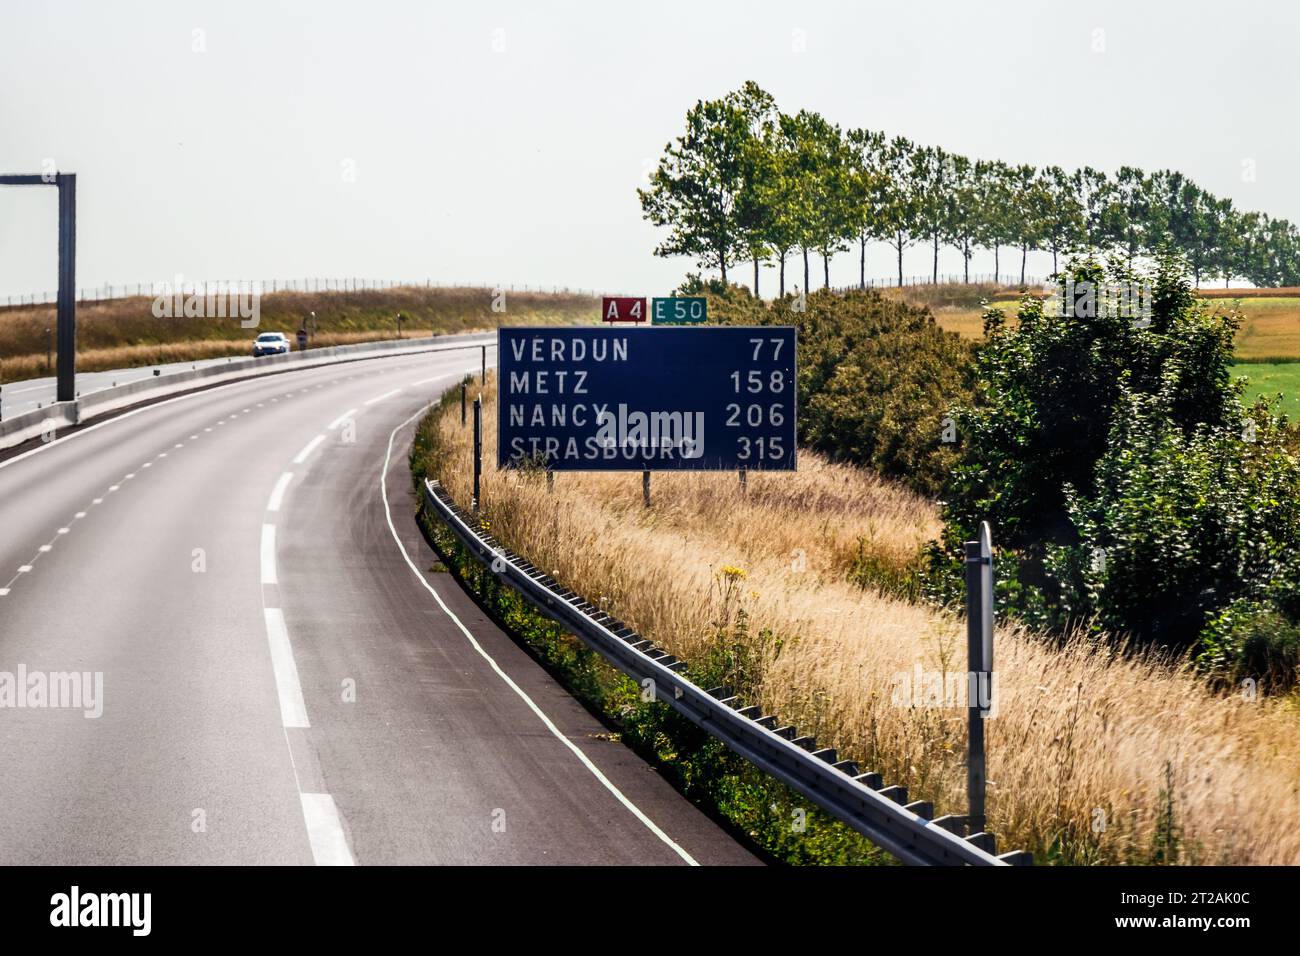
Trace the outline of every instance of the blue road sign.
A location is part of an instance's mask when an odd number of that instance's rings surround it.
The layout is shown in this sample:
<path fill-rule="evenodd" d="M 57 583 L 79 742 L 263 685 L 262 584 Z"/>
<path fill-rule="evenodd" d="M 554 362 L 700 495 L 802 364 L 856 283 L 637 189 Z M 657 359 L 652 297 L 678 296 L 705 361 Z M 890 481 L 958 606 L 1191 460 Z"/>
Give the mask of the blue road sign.
<path fill-rule="evenodd" d="M 499 330 L 498 425 L 498 467 L 535 463 L 556 470 L 794 470 L 796 466 L 796 335 L 793 327 L 621 327 L 503 328 Z"/>

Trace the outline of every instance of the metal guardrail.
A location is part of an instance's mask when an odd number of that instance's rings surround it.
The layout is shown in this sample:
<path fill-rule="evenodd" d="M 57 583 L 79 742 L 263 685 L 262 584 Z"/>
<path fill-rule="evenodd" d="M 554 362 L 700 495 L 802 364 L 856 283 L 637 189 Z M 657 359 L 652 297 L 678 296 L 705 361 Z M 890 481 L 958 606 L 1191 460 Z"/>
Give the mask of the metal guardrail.
<path fill-rule="evenodd" d="M 647 679 L 659 699 L 761 770 L 780 781 L 908 865 L 1029 865 L 1033 858 L 1022 850 L 996 856 L 993 835 L 984 832 L 962 837 L 967 818 L 954 816 L 931 819 L 934 807 L 922 801 L 908 803 L 906 787 L 885 785 L 879 774 L 861 771 L 853 760 L 839 760 L 833 748 L 818 749 L 812 737 L 799 737 L 794 726 L 779 726 L 775 715 L 762 715 L 756 706 L 744 706 L 725 688 L 703 689 L 681 674 L 687 665 L 568 589 L 481 530 L 475 517 L 459 508 L 437 480 L 424 483 L 424 505 L 442 521 L 475 558 L 492 569 L 534 607 L 569 630 L 614 667 L 644 686 Z"/>

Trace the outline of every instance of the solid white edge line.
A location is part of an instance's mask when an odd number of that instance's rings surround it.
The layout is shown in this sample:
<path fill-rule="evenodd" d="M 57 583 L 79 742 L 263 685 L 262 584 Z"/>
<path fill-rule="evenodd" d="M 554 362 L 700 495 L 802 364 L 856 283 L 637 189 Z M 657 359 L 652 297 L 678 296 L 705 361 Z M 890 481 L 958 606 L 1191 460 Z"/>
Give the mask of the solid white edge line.
<path fill-rule="evenodd" d="M 353 866 L 355 862 L 348 847 L 336 806 L 331 796 L 326 793 L 300 793 L 301 803 L 314 860 L 317 866 Z"/>
<path fill-rule="evenodd" d="M 283 613 L 279 608 L 264 608 L 265 623 L 272 665 L 284 728 L 310 728 L 308 717 Z"/>
<path fill-rule="evenodd" d="M 263 524 L 261 535 L 260 556 L 261 584 L 278 584 L 277 578 L 275 555 L 276 527 L 272 524 Z"/>
<path fill-rule="evenodd" d="M 327 426 L 328 430 L 334 430 L 337 428 L 355 414 L 356 410 L 355 407 L 345 412 L 333 421 Z"/>
<path fill-rule="evenodd" d="M 298 465 L 302 465 L 311 454 L 325 439 L 325 434 L 320 434 L 311 440 L 299 453 L 293 460 L 293 464 Z"/>
<path fill-rule="evenodd" d="M 362 404 L 366 405 L 370 405 L 384 400 L 400 393 L 402 389 L 398 388 L 367 400 Z"/>
<path fill-rule="evenodd" d="M 272 512 L 279 512 L 287 487 L 294 477 L 294 473 L 290 472 L 286 472 L 281 475 L 273 489 L 267 504 L 267 511 Z"/>
<path fill-rule="evenodd" d="M 656 836 L 689 865 L 698 866 L 698 862 L 659 827 L 608 779 L 580 748 L 566 737 L 524 690 L 508 675 L 482 646 L 423 576 L 409 554 L 395 528 L 386 491 L 386 477 L 391 461 L 393 443 L 397 432 L 428 411 L 428 406 L 404 420 L 390 433 L 384 465 L 379 481 L 387 523 L 391 534 L 408 566 L 419 582 L 433 597 L 438 605 L 462 633 L 474 649 L 533 712 L 556 739 L 566 746 L 612 795 Z"/>

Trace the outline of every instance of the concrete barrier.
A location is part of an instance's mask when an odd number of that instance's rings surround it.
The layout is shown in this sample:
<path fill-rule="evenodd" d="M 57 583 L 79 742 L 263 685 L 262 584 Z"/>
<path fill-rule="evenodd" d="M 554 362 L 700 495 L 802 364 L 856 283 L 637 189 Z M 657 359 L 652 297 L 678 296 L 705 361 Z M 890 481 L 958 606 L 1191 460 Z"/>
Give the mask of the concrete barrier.
<path fill-rule="evenodd" d="M 227 362 L 164 374 L 96 391 L 71 402 L 60 402 L 0 421 L 0 449 L 5 449 L 136 404 L 211 386 L 262 376 L 393 355 L 495 346 L 495 333 L 469 333 L 409 340 L 389 340 L 331 347 L 258 358 L 236 358 Z"/>

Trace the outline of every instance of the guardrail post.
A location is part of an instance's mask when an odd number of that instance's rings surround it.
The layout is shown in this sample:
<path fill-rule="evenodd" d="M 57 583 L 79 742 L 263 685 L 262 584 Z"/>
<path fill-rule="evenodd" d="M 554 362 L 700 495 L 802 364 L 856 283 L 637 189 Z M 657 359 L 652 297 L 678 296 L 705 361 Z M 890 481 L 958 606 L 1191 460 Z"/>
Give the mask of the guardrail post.
<path fill-rule="evenodd" d="M 968 761 L 967 784 L 969 812 L 969 832 L 973 834 L 985 831 L 986 762 L 983 722 L 989 711 L 980 705 L 991 702 L 992 688 L 993 577 L 990 528 L 987 522 L 981 522 L 978 540 L 965 542 L 968 656 Z"/>
<path fill-rule="evenodd" d="M 644 469 L 642 477 L 642 485 L 644 504 L 647 508 L 651 507 L 650 476 L 650 470 Z"/>
<path fill-rule="evenodd" d="M 463 381 L 461 384 L 461 398 L 460 402 L 462 427 L 466 425 L 467 420 L 466 416 L 467 412 L 467 383 Z"/>
<path fill-rule="evenodd" d="M 476 514 L 480 508 L 480 485 L 482 466 L 481 396 L 476 396 L 474 403 L 474 416 L 473 455 L 474 459 L 472 509 Z"/>

